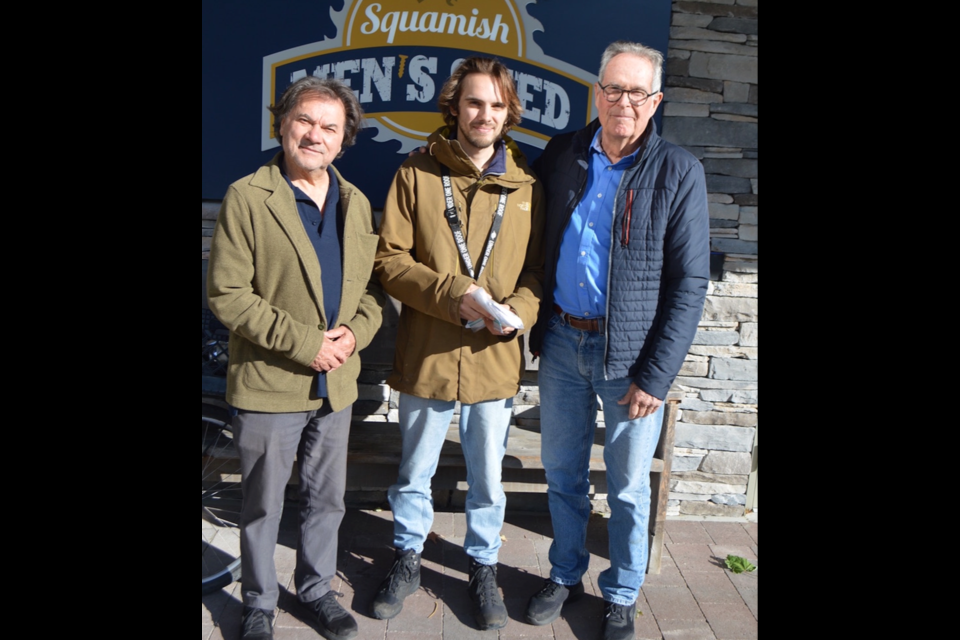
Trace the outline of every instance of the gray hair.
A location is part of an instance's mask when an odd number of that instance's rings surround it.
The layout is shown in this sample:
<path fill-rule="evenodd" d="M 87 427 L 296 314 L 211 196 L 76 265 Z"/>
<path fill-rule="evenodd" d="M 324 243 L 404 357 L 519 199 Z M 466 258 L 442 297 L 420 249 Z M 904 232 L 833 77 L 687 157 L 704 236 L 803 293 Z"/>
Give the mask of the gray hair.
<path fill-rule="evenodd" d="M 346 119 L 342 147 L 338 158 L 342 156 L 348 148 L 355 144 L 357 135 L 362 127 L 364 114 L 361 106 L 354 92 L 340 80 L 309 76 L 297 81 L 288 88 L 276 104 L 267 108 L 274 116 L 274 130 L 277 140 L 283 143 L 280 131 L 283 120 L 307 98 L 322 98 L 340 101 L 344 108 Z"/>
<path fill-rule="evenodd" d="M 626 41 L 617 41 L 608 46 L 602 58 L 599 80 L 603 82 L 606 70 L 610 62 L 617 56 L 623 54 L 631 54 L 648 60 L 654 68 L 654 81 L 653 92 L 658 93 L 662 90 L 664 67 L 664 55 L 657 50 L 638 43 Z"/>

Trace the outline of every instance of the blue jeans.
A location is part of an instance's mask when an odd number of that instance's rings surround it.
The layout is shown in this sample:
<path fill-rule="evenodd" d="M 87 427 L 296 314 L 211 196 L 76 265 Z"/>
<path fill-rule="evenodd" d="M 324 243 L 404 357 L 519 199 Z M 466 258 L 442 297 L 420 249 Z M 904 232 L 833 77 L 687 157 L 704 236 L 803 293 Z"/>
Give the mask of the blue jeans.
<path fill-rule="evenodd" d="M 590 555 L 586 548 L 587 530 L 591 509 L 589 497 L 589 459 L 595 436 L 599 397 L 603 404 L 606 428 L 605 458 L 611 515 L 609 530 L 611 568 L 600 575 L 599 586 L 606 601 L 629 606 L 635 602 L 644 583 L 649 559 L 649 524 L 651 504 L 650 471 L 662 428 L 663 408 L 651 417 L 630 421 L 627 407 L 617 404 L 630 390 L 631 379 L 606 380 L 604 367 L 606 344 L 605 336 L 573 329 L 556 316 L 552 319 L 542 347 L 540 371 L 542 455 L 549 486 L 549 501 L 554 527 L 554 542 L 549 553 L 552 566 L 551 580 L 569 586 L 577 584 L 589 568 Z"/>
<path fill-rule="evenodd" d="M 460 429 L 461 443 L 467 466 L 468 493 L 466 506 L 467 528 L 464 551 L 482 565 L 496 565 L 502 542 L 500 537 L 504 522 L 506 499 L 502 484 L 502 462 L 506 452 L 513 404 L 513 398 L 461 406 Z M 395 548 L 422 553 L 434 517 L 431 481 L 437 470 L 441 451 L 455 412 L 456 403 L 424 399 L 401 393 L 399 407 L 403 452 L 398 483 L 388 490 L 395 523 Z"/>

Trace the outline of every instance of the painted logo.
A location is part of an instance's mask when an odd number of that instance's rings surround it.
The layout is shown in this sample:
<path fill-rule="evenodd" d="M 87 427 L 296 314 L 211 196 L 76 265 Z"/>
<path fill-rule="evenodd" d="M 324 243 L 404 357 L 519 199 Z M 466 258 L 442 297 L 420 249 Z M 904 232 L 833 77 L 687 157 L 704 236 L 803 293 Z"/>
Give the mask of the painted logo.
<path fill-rule="evenodd" d="M 544 27 L 525 10 L 534 0 L 346 0 L 343 10 L 330 12 L 338 33 L 337 37 L 264 57 L 263 104 L 274 104 L 290 84 L 308 75 L 339 78 L 354 90 L 365 110 L 367 128 L 377 128 L 376 142 L 400 141 L 398 153 L 405 154 L 422 144 L 443 122 L 436 107 L 437 95 L 444 82 L 463 59 L 476 54 L 500 58 L 512 71 L 525 112 L 522 124 L 511 132 L 513 139 L 541 149 L 558 133 L 584 128 L 596 116 L 592 89 L 596 75 L 545 55 L 532 36 Z M 262 147 L 264 151 L 280 146 L 273 136 L 273 117 L 265 110 L 262 126 Z"/>

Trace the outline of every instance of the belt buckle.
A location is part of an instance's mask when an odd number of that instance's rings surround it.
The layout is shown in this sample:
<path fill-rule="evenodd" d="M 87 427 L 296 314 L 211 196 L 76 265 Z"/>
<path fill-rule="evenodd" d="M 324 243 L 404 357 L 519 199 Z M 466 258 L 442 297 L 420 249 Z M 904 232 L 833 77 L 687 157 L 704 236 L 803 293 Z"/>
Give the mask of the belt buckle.
<path fill-rule="evenodd" d="M 564 310 L 555 303 L 554 308 L 564 325 L 574 327 L 581 331 L 591 331 L 588 329 L 580 329 L 573 324 L 574 321 L 582 326 L 587 323 L 597 323 L 597 332 L 601 335 L 606 335 L 606 325 L 605 318 L 581 318 L 574 316 Z"/>
<path fill-rule="evenodd" d="M 605 335 L 605 318 L 574 318 L 584 327 L 581 331 L 595 332 L 602 336 Z M 591 328 L 595 324 L 596 329 Z"/>

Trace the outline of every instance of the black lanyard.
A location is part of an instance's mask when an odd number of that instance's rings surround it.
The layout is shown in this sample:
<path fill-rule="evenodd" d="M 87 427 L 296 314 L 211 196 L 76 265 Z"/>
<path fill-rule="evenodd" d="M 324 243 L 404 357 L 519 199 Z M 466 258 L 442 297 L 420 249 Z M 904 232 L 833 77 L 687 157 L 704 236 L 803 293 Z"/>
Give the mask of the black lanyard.
<path fill-rule="evenodd" d="M 442 172 L 442 178 L 447 208 L 446 217 L 461 255 L 465 267 L 471 278 L 478 281 L 481 275 L 486 267 L 495 245 L 502 225 L 509 193 L 507 188 L 503 187 L 498 207 L 479 272 L 475 273 L 473 264 L 466 241 L 463 235 L 461 222 L 456 212 L 450 170 L 444 166 Z"/>

